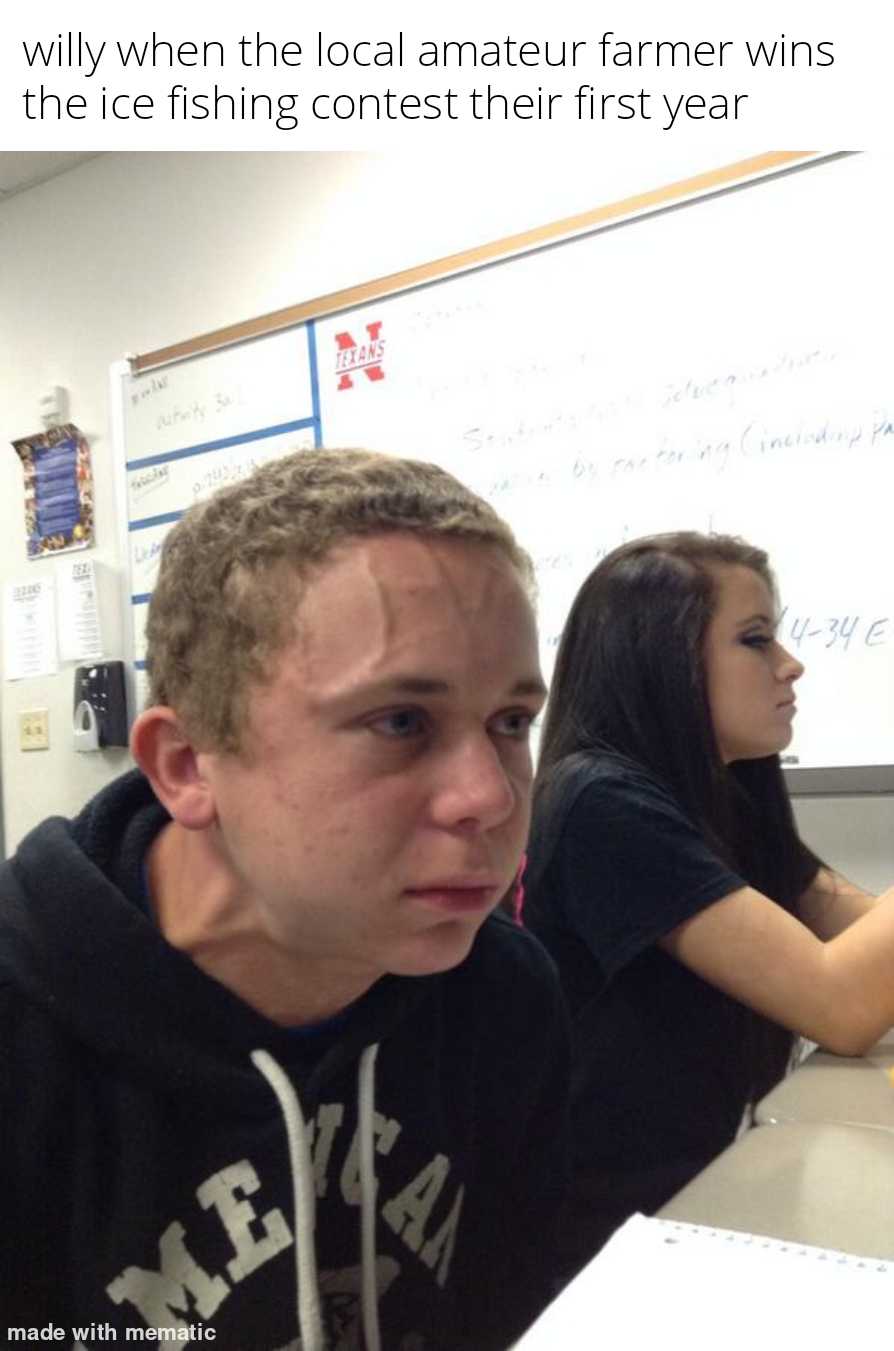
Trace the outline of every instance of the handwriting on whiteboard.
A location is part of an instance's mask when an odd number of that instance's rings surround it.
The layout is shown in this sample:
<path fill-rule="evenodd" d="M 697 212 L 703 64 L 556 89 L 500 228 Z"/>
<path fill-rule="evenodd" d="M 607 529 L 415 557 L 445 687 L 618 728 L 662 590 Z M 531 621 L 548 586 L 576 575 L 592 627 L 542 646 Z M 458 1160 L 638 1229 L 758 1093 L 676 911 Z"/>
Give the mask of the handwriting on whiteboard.
<path fill-rule="evenodd" d="M 712 436 L 702 429 L 684 428 L 672 436 L 664 432 L 654 447 L 630 453 L 619 453 L 609 444 L 588 454 L 581 452 L 573 461 L 561 460 L 548 471 L 542 467 L 536 471 L 504 471 L 490 485 L 492 492 L 505 492 L 522 485 L 520 477 L 556 480 L 560 476 L 575 480 L 600 478 L 610 480 L 682 468 L 705 468 L 721 474 L 735 461 L 768 460 L 788 453 L 818 451 L 828 448 L 852 450 L 858 446 L 876 447 L 894 435 L 894 416 L 884 411 L 861 420 L 839 420 L 824 416 L 789 426 L 751 420 L 731 434 Z M 558 432 L 566 442 L 575 432 L 583 443 L 583 431 L 578 429 L 578 419 L 557 417 L 519 418 L 509 424 L 466 427 L 461 434 L 462 448 L 468 452 L 495 454 L 541 441 L 555 459 Z M 641 446 L 649 434 L 647 429 L 639 440 Z"/>
<path fill-rule="evenodd" d="M 892 625 L 890 616 L 865 616 L 858 613 L 832 616 L 791 613 L 787 605 L 781 611 L 778 635 L 783 645 L 799 650 L 810 645 L 847 652 L 851 647 L 880 648 L 891 642 Z"/>
<path fill-rule="evenodd" d="M 243 459 L 231 460 L 221 459 L 209 466 L 204 472 L 194 479 L 192 486 L 193 501 L 197 501 L 203 499 L 225 485 L 241 481 L 272 456 L 260 454 L 247 456 Z"/>
<path fill-rule="evenodd" d="M 242 402 L 242 391 L 215 390 L 207 400 L 195 398 L 188 402 L 174 405 L 164 412 L 159 413 L 154 420 L 157 432 L 190 425 L 202 426 L 207 420 L 216 418 L 234 408 Z"/>
<path fill-rule="evenodd" d="M 144 498 L 167 483 L 170 477 L 170 467 L 167 463 L 148 467 L 143 470 L 133 473 L 129 480 L 129 486 L 134 499 Z"/>
<path fill-rule="evenodd" d="M 162 538 L 156 538 L 147 544 L 135 543 L 133 550 L 133 564 L 135 572 L 138 572 L 142 581 L 152 576 L 158 569 L 163 542 Z"/>
<path fill-rule="evenodd" d="M 169 377 L 164 375 L 147 376 L 140 380 L 139 384 L 135 384 L 131 391 L 130 396 L 131 405 L 135 407 L 156 396 L 166 391 L 169 383 Z"/>

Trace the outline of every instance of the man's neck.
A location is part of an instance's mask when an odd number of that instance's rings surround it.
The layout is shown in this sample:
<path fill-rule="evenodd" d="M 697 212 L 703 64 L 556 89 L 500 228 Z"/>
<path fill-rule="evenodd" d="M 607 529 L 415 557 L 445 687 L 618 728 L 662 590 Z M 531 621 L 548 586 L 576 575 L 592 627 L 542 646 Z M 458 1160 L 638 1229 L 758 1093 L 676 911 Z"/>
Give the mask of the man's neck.
<path fill-rule="evenodd" d="M 159 833 L 148 852 L 147 873 L 152 907 L 159 929 L 168 942 L 191 958 L 196 965 L 262 1015 L 281 1026 L 303 1026 L 326 1021 L 360 997 L 375 979 L 350 965 L 338 966 L 289 952 L 275 944 L 260 921 L 258 911 L 219 852 L 208 831 L 188 831 L 173 821 Z"/>

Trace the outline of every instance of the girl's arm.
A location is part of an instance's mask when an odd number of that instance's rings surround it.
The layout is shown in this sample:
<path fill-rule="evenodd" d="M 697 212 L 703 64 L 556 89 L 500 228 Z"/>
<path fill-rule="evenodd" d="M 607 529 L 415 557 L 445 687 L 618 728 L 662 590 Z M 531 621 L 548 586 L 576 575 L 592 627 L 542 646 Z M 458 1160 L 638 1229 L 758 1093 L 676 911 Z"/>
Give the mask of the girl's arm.
<path fill-rule="evenodd" d="M 697 975 L 768 1018 L 841 1055 L 863 1055 L 894 1023 L 894 887 L 884 893 L 841 931 L 824 942 L 803 922 L 754 889 L 746 886 L 722 898 L 670 931 L 661 941 L 661 947 Z M 861 898 L 855 895 L 845 908 L 862 906 Z"/>
<path fill-rule="evenodd" d="M 824 941 L 834 938 L 873 908 L 876 902 L 875 896 L 859 887 L 837 872 L 827 867 L 821 867 L 811 885 L 801 896 L 798 903 L 798 916 L 817 937 Z"/>

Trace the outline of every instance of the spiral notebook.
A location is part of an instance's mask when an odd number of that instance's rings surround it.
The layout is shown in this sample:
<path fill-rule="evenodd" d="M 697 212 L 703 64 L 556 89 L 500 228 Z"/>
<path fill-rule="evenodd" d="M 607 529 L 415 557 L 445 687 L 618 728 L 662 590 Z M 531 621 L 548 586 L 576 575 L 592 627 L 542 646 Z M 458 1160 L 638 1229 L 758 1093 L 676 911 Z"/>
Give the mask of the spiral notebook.
<path fill-rule="evenodd" d="M 745 1233 L 635 1215 L 630 1219 L 519 1341 L 513 1351 L 677 1351 L 801 1351 L 844 1351 L 894 1347 L 894 1263 Z"/>

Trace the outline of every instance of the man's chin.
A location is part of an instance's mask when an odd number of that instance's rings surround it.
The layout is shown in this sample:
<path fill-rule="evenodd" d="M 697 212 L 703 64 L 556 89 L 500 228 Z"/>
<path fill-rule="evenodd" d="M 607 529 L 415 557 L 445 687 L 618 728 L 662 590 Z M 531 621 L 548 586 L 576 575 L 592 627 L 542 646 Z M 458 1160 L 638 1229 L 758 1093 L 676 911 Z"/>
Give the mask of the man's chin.
<path fill-rule="evenodd" d="M 395 955 L 388 968 L 392 974 L 404 976 L 420 976 L 436 974 L 447 971 L 462 963 L 469 955 L 479 929 L 488 915 L 484 914 L 471 921 L 467 918 L 445 920 L 433 926 L 403 946 L 401 951 Z"/>

